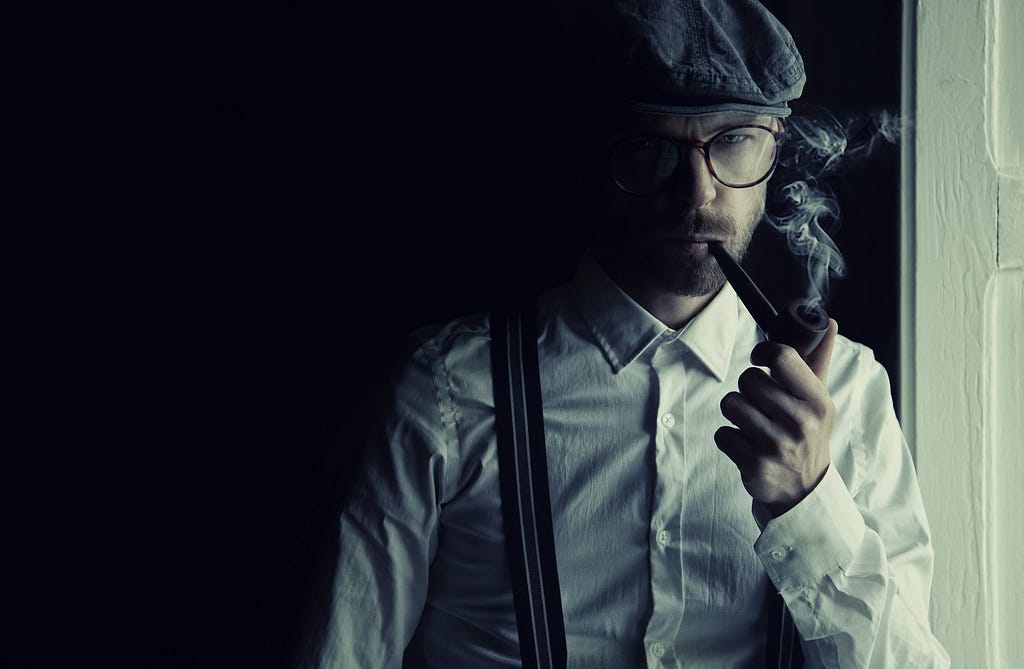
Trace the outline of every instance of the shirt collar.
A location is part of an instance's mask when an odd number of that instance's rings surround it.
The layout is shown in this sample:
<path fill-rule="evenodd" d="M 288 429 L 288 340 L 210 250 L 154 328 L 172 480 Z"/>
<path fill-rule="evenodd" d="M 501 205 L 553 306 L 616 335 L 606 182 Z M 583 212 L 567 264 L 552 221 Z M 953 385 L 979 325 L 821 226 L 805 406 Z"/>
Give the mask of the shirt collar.
<path fill-rule="evenodd" d="M 732 287 L 728 284 L 688 323 L 678 331 L 669 328 L 630 297 L 611 279 L 588 250 L 584 256 L 572 283 L 572 298 L 616 375 L 653 345 L 660 345 L 677 339 L 691 349 L 712 374 L 722 381 L 727 374 L 738 326 L 740 304 Z"/>
<path fill-rule="evenodd" d="M 727 282 L 719 292 L 679 333 L 679 340 L 687 345 L 704 366 L 720 381 L 726 378 L 732 358 L 738 331 L 742 307 L 732 286 Z"/>

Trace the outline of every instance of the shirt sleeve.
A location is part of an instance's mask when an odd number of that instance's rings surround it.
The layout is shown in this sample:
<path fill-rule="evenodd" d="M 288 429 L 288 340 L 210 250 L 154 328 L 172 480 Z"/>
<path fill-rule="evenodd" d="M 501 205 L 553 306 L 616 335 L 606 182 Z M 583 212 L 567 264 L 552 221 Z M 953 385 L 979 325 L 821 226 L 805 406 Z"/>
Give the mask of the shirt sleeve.
<path fill-rule="evenodd" d="M 763 530 L 754 547 L 772 582 L 784 598 L 801 638 L 807 667 L 874 668 L 949 667 L 949 656 L 929 629 L 928 610 L 934 556 L 926 516 L 909 450 L 893 411 L 888 379 L 883 368 L 872 358 L 861 365 L 858 381 L 864 383 L 859 391 L 862 442 L 850 446 L 863 449 L 868 466 L 864 476 L 851 487 L 832 464 L 814 491 L 784 515 L 768 521 L 754 513 Z"/>
<path fill-rule="evenodd" d="M 445 492 L 446 432 L 442 408 L 445 384 L 438 382 L 431 359 L 422 346 L 397 368 L 397 376 L 389 385 L 389 396 L 370 430 L 364 465 L 340 517 L 338 551 L 326 621 L 322 635 L 304 655 L 302 667 L 312 669 L 398 669 L 422 613 L 427 594 L 428 570 L 436 552 L 440 509 Z"/>

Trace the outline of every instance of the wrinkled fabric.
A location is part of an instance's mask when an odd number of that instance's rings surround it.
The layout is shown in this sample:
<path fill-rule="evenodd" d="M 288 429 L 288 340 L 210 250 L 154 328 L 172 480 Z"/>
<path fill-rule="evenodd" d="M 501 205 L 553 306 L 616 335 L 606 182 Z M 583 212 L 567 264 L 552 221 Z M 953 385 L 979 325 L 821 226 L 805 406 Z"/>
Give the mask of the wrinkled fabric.
<path fill-rule="evenodd" d="M 586 94 L 637 110 L 677 114 L 707 114 L 730 110 L 784 117 L 790 113 L 787 103 L 801 96 L 806 77 L 802 59 L 789 31 L 756 0 L 591 0 L 578 16 L 572 32 L 579 58 L 578 69 Z"/>
<path fill-rule="evenodd" d="M 781 591 L 800 633 L 807 667 L 942 667 L 949 660 L 929 629 L 927 616 L 933 552 L 913 465 L 894 414 L 886 374 L 868 349 L 840 336 L 836 342 L 828 384 L 838 412 L 831 443 L 832 464 L 823 480 L 803 502 L 774 520 L 746 494 L 735 465 L 717 449 L 712 435 L 725 422 L 718 404 L 749 365 L 749 353 L 761 337 L 753 321 L 728 284 L 683 330 L 670 330 L 621 291 L 588 255 L 573 282 L 543 294 L 539 302 L 539 347 L 551 504 L 570 668 L 589 669 L 644 667 L 763 667 L 769 592 Z M 519 667 L 518 637 L 502 530 L 487 317 L 480 315 L 456 320 L 420 337 L 413 354 L 401 365 L 387 419 L 369 453 L 366 470 L 340 520 L 340 551 L 325 642 L 308 666 L 335 669 L 400 667 L 405 647 L 419 625 L 427 667 Z"/>

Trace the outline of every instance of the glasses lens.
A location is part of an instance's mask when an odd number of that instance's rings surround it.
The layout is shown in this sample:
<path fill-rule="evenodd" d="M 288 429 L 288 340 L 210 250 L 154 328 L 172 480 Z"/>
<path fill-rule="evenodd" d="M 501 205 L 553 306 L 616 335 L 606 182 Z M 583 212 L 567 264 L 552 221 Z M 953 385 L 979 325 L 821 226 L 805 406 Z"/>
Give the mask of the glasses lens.
<path fill-rule="evenodd" d="M 764 178 L 771 170 L 774 165 L 776 152 L 776 142 L 774 134 L 769 130 L 753 127 L 740 127 L 730 129 L 714 139 L 707 148 L 710 161 L 716 176 L 726 185 L 740 187 L 754 184 Z"/>
<path fill-rule="evenodd" d="M 671 179 L 679 163 L 679 151 L 673 143 L 658 138 L 648 137 L 641 137 L 622 142 L 615 147 L 612 153 L 610 166 L 613 177 L 618 185 L 628 192 L 639 195 L 652 194 L 662 189 Z"/>

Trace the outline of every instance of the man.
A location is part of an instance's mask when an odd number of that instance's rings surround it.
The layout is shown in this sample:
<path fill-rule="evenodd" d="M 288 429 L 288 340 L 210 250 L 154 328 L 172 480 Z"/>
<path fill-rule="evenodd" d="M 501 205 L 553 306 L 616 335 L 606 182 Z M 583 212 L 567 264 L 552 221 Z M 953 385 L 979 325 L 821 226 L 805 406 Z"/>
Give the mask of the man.
<path fill-rule="evenodd" d="M 869 350 L 838 335 L 834 320 L 820 344 L 806 356 L 763 337 L 707 250 L 712 242 L 741 258 L 761 217 L 777 151 L 776 136 L 804 82 L 802 62 L 786 30 L 753 0 L 596 2 L 580 21 L 580 48 L 602 73 L 598 97 L 583 124 L 595 150 L 588 165 L 604 215 L 595 223 L 592 243 L 573 282 L 542 293 L 537 303 L 539 367 L 553 531 L 569 667 L 754 667 L 766 664 L 772 591 L 780 593 L 798 632 L 806 667 L 946 667 L 949 660 L 927 625 L 932 549 L 912 462 L 893 412 L 887 377 Z M 394 379 L 390 406 L 340 523 L 341 534 L 331 613 L 309 664 L 322 667 L 398 667 L 415 632 L 428 667 L 518 667 L 520 646 L 502 516 L 490 347 L 493 333 L 487 314 L 462 318 L 420 337 Z"/>

